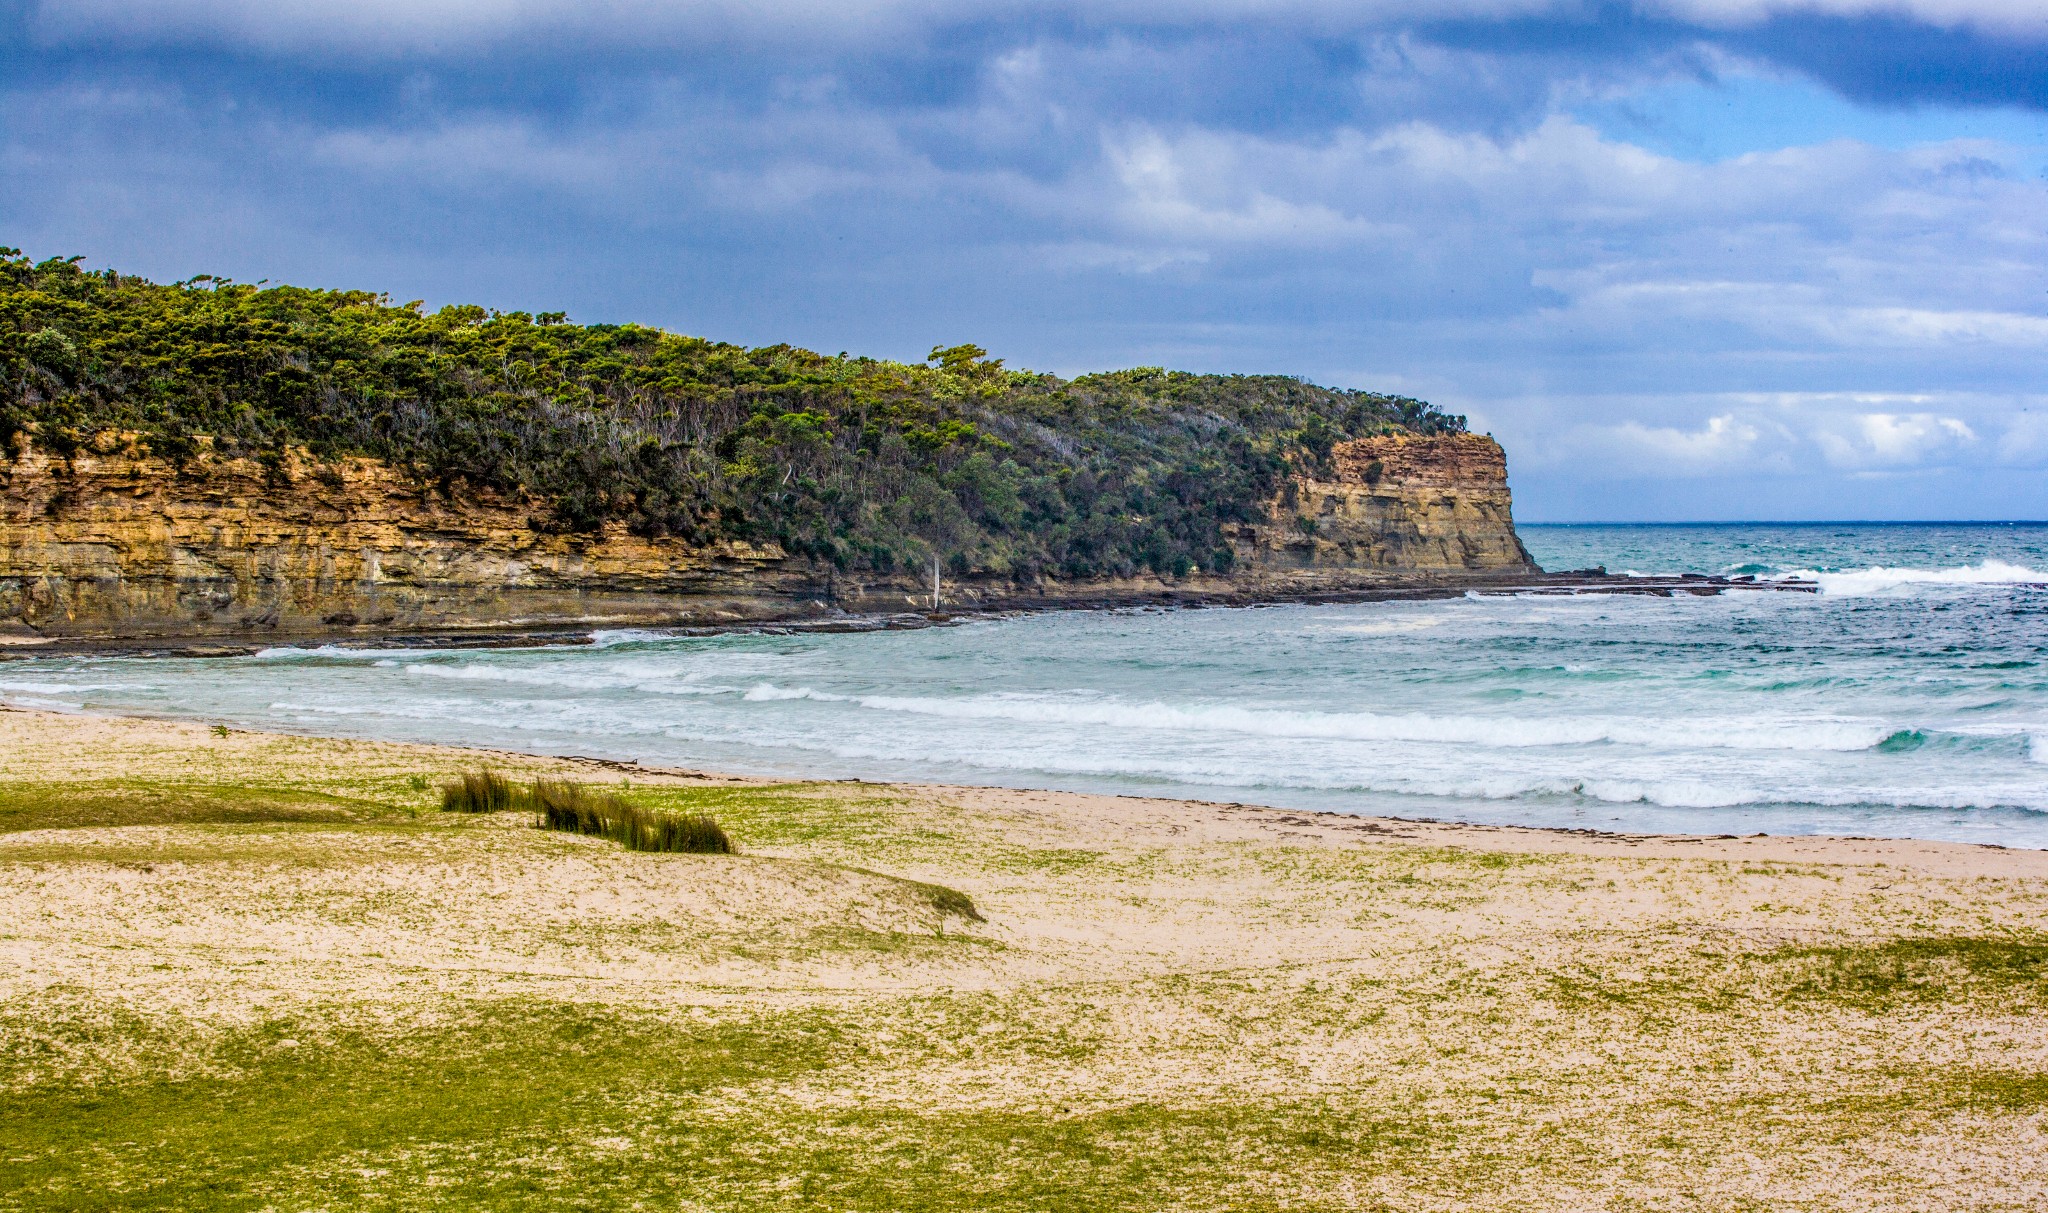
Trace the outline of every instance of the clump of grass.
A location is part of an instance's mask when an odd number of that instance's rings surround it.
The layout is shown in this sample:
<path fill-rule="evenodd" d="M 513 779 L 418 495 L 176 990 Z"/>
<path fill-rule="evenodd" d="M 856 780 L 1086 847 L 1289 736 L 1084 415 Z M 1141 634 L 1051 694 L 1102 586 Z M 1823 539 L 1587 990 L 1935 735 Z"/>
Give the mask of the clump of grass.
<path fill-rule="evenodd" d="M 451 812 L 488 813 L 514 809 L 527 799 L 511 782 L 491 771 L 485 770 L 461 775 L 457 781 L 443 785 L 442 810 Z"/>
<path fill-rule="evenodd" d="M 903 878 L 861 867 L 853 867 L 849 870 L 895 882 L 912 891 L 938 913 L 942 921 L 950 915 L 974 922 L 987 922 L 968 894 L 946 886 Z"/>
<path fill-rule="evenodd" d="M 985 918 L 978 911 L 971 897 L 966 893 L 941 885 L 914 881 L 909 883 L 926 899 L 941 918 L 952 916 L 975 922 L 986 922 Z"/>
<path fill-rule="evenodd" d="M 732 854 L 735 849 L 730 839 L 712 816 L 671 813 L 634 804 L 617 794 L 566 781 L 537 780 L 530 793 L 540 828 L 608 838 L 632 850 L 673 853 Z"/>
<path fill-rule="evenodd" d="M 633 850 L 676 853 L 733 854 L 736 848 L 715 819 L 707 815 L 678 813 L 643 807 L 612 792 L 569 781 L 540 779 L 523 787 L 487 770 L 464 774 L 442 787 L 445 812 L 487 813 L 521 809 L 535 811 L 538 827 L 606 838 Z"/>

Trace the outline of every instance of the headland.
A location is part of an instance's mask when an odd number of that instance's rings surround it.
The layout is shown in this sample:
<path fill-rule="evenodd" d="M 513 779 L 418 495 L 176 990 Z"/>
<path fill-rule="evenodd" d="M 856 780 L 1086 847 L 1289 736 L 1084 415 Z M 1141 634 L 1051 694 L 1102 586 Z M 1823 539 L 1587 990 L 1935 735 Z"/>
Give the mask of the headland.
<path fill-rule="evenodd" d="M 230 654 L 287 641 L 411 638 L 422 643 L 473 645 L 572 641 L 600 628 L 657 627 L 707 631 L 775 626 L 837 631 L 928 626 L 955 617 L 1028 610 L 1387 600 L 1478 593 L 1706 594 L 1740 590 L 1811 590 L 1810 584 L 1713 577 L 1622 577 L 1598 569 L 1546 574 L 1532 563 L 1514 532 L 1504 456 L 1492 439 L 1465 435 L 1367 438 L 1336 444 L 1326 475 L 1289 478 L 1258 519 L 1222 529 L 1232 551 L 1228 572 L 1081 577 L 852 572 L 766 544 L 696 545 L 675 537 L 649 538 L 612 524 L 590 534 L 554 534 L 531 526 L 531 503 L 482 491 L 442 496 L 369 459 L 324 466 L 297 454 L 270 468 L 253 459 L 197 458 L 180 465 L 138 451 L 78 452 L 60 461 L 29 447 L 19 452 L 0 491 L 0 609 L 9 618 L 8 657 L 90 650 Z"/>
<path fill-rule="evenodd" d="M 397 304 L 375 292 L 241 285 L 209 277 L 173 284 L 0 255 L 0 372 L 0 632 L 6 651 L 213 646 L 229 652 L 281 641 L 406 637 L 486 643 L 621 627 L 916 626 L 933 615 L 1061 608 L 1349 600 L 1491 592 L 1719 593 L 1735 582 L 1542 573 L 1515 534 L 1506 452 L 1458 417 L 1406 396 L 1317 386 L 1287 375 L 1200 375 L 1146 367 L 1068 378 L 1008 368 L 975 345 L 935 348 L 923 363 L 721 343 L 636 325 L 570 324 L 559 314 Z"/>

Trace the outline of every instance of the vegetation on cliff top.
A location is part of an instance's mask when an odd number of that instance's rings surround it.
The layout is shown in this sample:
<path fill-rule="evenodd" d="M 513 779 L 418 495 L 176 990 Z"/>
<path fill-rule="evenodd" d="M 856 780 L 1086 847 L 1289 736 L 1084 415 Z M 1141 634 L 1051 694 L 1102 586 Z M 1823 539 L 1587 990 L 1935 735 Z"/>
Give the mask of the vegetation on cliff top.
<path fill-rule="evenodd" d="M 1259 520 L 1290 469 L 1322 465 L 1336 442 L 1379 432 L 1461 432 L 1464 422 L 1413 399 L 1317 387 L 1291 377 L 1196 375 L 1147 367 L 1071 379 L 1007 368 L 971 344 L 935 350 L 924 366 L 775 346 L 751 349 L 634 325 L 570 325 L 562 315 L 396 304 L 380 293 L 239 284 L 207 276 L 167 285 L 0 248 L 0 440 L 68 455 L 108 431 L 136 432 L 148 449 L 184 465 L 204 447 L 279 463 L 295 445 L 321 458 L 368 455 L 412 472 L 426 491 L 459 496 L 466 486 L 529 496 L 536 529 L 585 533 L 618 523 L 641 535 L 764 542 L 844 568 L 888 572 L 943 556 L 957 573 L 1086 576 L 1228 570 L 1227 524 Z"/>

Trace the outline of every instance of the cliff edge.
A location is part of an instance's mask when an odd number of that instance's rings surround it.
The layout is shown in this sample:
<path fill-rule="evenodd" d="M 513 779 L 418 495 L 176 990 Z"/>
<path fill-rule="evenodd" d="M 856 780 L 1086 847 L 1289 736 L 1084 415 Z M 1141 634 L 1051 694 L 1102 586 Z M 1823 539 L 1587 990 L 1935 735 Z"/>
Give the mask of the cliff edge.
<path fill-rule="evenodd" d="M 1273 522 L 1240 530 L 1241 539 L 1251 548 L 1247 562 L 1268 572 L 1325 573 L 1340 582 L 1368 574 L 1459 575 L 1536 571 L 1514 528 L 1504 451 L 1491 437 L 1468 434 L 1429 436 L 1393 434 L 1340 443 L 1332 451 L 1333 473 L 1327 477 L 1303 476 L 1290 480 L 1272 507 Z"/>
<path fill-rule="evenodd" d="M 62 460 L 29 447 L 7 466 L 0 496 L 0 618 L 17 641 L 51 638 L 115 640 L 206 636 L 252 639 L 463 631 L 506 632 L 586 627 L 716 625 L 834 615 L 931 609 L 929 579 L 916 574 L 850 576 L 776 546 L 644 537 L 615 524 L 590 534 L 557 534 L 535 527 L 536 503 L 516 494 L 465 489 L 452 495 L 365 457 L 318 463 L 297 452 L 272 463 L 202 454 L 180 466 L 135 449 L 82 451 Z M 1261 520 L 1225 528 L 1235 558 L 1229 573 L 1077 579 L 946 576 L 942 592 L 947 608 L 1097 604 L 1159 597 L 1240 601 L 1511 577 L 1536 570 L 1514 532 L 1503 452 L 1490 437 L 1382 435 L 1336 444 L 1320 473 L 1289 477 Z"/>

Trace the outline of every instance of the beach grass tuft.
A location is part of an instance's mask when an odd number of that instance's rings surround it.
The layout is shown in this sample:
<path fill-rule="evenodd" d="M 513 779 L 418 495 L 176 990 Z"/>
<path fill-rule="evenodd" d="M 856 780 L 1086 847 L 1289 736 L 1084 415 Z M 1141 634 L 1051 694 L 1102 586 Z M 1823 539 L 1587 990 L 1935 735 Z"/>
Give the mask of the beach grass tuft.
<path fill-rule="evenodd" d="M 945 886 L 926 882 L 910 882 L 941 917 L 953 916 L 974 922 L 986 921 L 968 894 Z"/>
<path fill-rule="evenodd" d="M 487 770 L 461 774 L 456 781 L 443 785 L 443 811 L 471 813 L 490 813 L 510 810 L 519 807 L 526 798 L 508 779 Z"/>
<path fill-rule="evenodd" d="M 848 867 L 852 871 L 894 882 L 912 893 L 937 913 L 942 921 L 949 916 L 979 923 L 988 921 L 979 911 L 969 894 L 943 885 L 909 879 L 862 867 Z"/>
<path fill-rule="evenodd" d="M 517 784 L 493 772 L 482 770 L 464 774 L 442 787 L 445 812 L 491 813 L 515 810 L 533 811 L 540 828 L 606 838 L 635 851 L 704 854 L 734 854 L 737 849 L 716 819 L 706 814 L 668 811 L 634 803 L 614 792 L 569 780 L 538 779 L 529 785 Z"/>
<path fill-rule="evenodd" d="M 715 819 L 707 815 L 668 812 L 637 805 L 616 794 L 569 781 L 536 780 L 529 795 L 541 828 L 608 838 L 634 851 L 705 854 L 733 854 L 736 848 Z"/>

